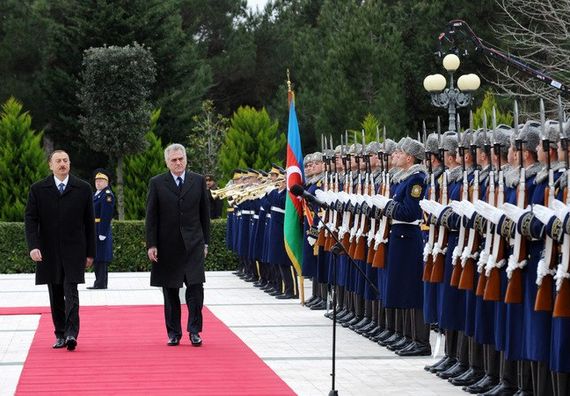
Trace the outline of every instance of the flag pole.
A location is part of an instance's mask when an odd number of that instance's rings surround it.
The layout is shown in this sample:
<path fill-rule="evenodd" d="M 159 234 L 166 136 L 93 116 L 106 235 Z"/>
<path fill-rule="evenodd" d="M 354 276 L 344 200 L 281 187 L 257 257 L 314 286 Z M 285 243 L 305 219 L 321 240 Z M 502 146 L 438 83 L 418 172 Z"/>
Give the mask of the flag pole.
<path fill-rule="evenodd" d="M 300 304 L 304 306 L 305 304 L 304 282 L 304 278 L 301 272 L 297 273 L 298 279 L 298 289 L 299 287 L 298 293 L 300 301 Z M 288 110 L 290 107 L 292 102 L 294 102 L 295 95 L 292 89 L 292 84 L 290 78 L 290 72 L 288 67 L 286 71 L 287 75 L 287 86 L 288 106 Z M 292 264 L 292 271 L 294 267 Z"/>

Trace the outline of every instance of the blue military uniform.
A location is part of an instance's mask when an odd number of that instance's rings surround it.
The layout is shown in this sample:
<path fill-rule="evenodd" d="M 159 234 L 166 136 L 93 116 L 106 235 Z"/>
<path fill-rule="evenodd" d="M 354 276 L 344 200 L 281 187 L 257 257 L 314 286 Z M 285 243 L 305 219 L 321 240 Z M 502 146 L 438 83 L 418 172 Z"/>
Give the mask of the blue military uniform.
<path fill-rule="evenodd" d="M 97 289 L 106 289 L 108 282 L 108 266 L 113 257 L 113 242 L 111 222 L 114 212 L 115 198 L 111 189 L 107 187 L 102 190 L 96 191 L 93 197 L 93 203 L 95 216 L 96 236 L 97 240 L 96 249 L 96 255 L 94 259 L 94 270 L 96 278 L 95 282 L 92 288 Z M 96 179 L 100 178 L 108 180 L 108 176 L 104 172 L 99 172 L 95 177 Z"/>

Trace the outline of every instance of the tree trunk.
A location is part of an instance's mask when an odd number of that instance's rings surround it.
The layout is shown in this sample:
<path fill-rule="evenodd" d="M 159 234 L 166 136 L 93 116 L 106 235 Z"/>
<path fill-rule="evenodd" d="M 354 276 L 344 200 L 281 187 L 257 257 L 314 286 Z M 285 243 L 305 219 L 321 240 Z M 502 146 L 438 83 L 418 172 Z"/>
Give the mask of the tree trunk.
<path fill-rule="evenodd" d="M 116 188 L 117 196 L 117 208 L 119 220 L 124 220 L 124 193 L 123 186 L 124 182 L 123 173 L 123 165 L 124 161 L 122 156 L 117 158 L 117 166 L 116 170 L 117 178 Z"/>

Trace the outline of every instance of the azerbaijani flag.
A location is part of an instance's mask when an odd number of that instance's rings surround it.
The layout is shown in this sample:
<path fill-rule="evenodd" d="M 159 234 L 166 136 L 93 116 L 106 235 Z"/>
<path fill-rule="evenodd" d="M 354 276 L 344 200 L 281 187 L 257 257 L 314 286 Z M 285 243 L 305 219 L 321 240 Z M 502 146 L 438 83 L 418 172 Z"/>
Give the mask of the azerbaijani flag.
<path fill-rule="evenodd" d="M 297 197 L 290 192 L 290 188 L 296 184 L 303 184 L 304 177 L 303 170 L 303 157 L 301 147 L 300 136 L 295 107 L 294 97 L 290 102 L 288 128 L 286 173 L 287 175 L 287 192 L 285 206 L 284 231 L 284 239 L 286 251 L 298 275 L 301 275 L 303 250 L 303 203 L 301 197 Z"/>

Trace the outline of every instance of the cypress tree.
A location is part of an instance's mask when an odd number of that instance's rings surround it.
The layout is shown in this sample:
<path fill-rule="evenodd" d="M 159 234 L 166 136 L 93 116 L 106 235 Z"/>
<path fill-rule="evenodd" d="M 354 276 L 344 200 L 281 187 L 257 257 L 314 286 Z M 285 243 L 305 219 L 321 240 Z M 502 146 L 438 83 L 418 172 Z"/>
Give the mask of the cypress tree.
<path fill-rule="evenodd" d="M 36 132 L 31 128 L 32 118 L 27 112 L 22 113 L 22 104 L 12 97 L 2 105 L 2 110 L 0 114 L 0 181 L 0 221 L 23 221 L 25 205 L 30 185 L 47 175 L 49 171 L 46 156 L 41 147 L 43 132 Z"/>

